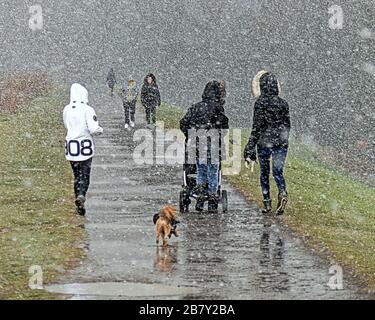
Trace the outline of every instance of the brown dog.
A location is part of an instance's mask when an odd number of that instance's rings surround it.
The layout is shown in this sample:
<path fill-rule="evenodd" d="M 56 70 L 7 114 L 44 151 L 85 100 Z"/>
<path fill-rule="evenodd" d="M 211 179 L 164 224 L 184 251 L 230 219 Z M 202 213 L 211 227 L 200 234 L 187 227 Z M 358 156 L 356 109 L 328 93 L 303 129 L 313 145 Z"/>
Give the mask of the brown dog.
<path fill-rule="evenodd" d="M 178 234 L 176 229 L 176 225 L 179 221 L 176 221 L 176 208 L 173 206 L 166 206 L 160 210 L 160 213 L 154 217 L 154 221 L 156 226 L 156 243 L 159 244 L 159 238 L 162 237 L 163 242 L 163 246 L 167 245 L 167 239 L 169 236 L 169 239 L 173 233 L 178 238 Z"/>

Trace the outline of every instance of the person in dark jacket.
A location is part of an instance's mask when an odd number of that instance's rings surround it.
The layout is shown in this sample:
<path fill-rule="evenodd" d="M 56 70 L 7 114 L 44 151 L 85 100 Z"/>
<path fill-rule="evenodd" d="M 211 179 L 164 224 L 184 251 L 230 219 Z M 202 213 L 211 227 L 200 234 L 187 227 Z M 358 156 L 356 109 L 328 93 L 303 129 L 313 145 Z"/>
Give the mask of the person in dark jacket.
<path fill-rule="evenodd" d="M 161 98 L 157 83 L 156 82 L 156 77 L 151 73 L 145 77 L 141 92 L 141 102 L 145 109 L 146 113 L 146 117 L 147 125 L 155 124 L 156 120 L 156 109 L 161 103 Z"/>
<path fill-rule="evenodd" d="M 110 89 L 111 94 L 113 97 L 114 87 L 117 82 L 114 70 L 113 68 L 110 68 L 109 73 L 108 73 L 106 81 L 108 86 Z"/>
<path fill-rule="evenodd" d="M 225 114 L 223 106 L 223 90 L 218 81 L 210 81 L 205 88 L 202 97 L 202 101 L 189 108 L 186 114 L 180 121 L 180 128 L 186 137 L 186 141 L 190 141 L 195 149 L 195 157 L 197 168 L 197 188 L 199 195 L 197 200 L 196 211 L 203 211 L 206 188 L 208 195 L 208 206 L 209 212 L 217 212 L 218 204 L 217 191 L 218 193 L 218 179 L 220 155 L 220 148 L 222 139 L 225 135 L 225 129 L 229 128 L 229 121 Z M 192 129 L 195 134 L 194 138 L 188 136 L 192 133 Z M 201 135 L 202 131 L 206 135 Z M 208 183 L 208 190 L 206 186 Z"/>
<path fill-rule="evenodd" d="M 279 96 L 279 85 L 275 76 L 271 72 L 260 71 L 253 81 L 253 94 L 258 97 L 254 107 L 253 126 L 249 140 L 244 151 L 244 157 L 247 162 L 256 161 L 256 151 L 258 152 L 258 156 L 260 167 L 260 179 L 264 202 L 264 213 L 268 213 L 272 211 L 271 202 L 269 176 L 270 174 L 270 160 L 272 156 L 272 172 L 278 188 L 278 203 L 276 211 L 277 216 L 283 214 L 288 200 L 287 196 L 286 185 L 283 172 L 288 149 L 289 134 L 291 126 L 288 103 Z"/>

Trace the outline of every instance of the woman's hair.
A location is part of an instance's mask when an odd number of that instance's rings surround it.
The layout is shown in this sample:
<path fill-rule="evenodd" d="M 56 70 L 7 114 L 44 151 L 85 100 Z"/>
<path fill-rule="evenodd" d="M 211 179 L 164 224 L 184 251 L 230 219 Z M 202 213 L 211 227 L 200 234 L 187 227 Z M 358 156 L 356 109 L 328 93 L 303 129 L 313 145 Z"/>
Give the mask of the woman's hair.
<path fill-rule="evenodd" d="M 156 78 L 154 74 L 152 73 L 150 73 L 145 77 L 144 82 L 146 84 L 148 84 L 147 80 L 149 79 L 147 78 L 151 78 L 154 85 L 155 83 L 156 85 Z"/>

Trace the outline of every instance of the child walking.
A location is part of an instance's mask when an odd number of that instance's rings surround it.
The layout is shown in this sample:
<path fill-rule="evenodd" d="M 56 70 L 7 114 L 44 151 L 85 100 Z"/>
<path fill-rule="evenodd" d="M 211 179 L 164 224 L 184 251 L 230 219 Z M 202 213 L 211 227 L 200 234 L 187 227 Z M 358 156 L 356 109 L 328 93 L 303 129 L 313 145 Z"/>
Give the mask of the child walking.
<path fill-rule="evenodd" d="M 136 81 L 132 79 L 130 79 L 126 82 L 125 82 L 121 92 L 125 116 L 125 124 L 124 128 L 128 130 L 131 130 L 135 125 L 135 112 L 138 94 L 138 90 Z"/>

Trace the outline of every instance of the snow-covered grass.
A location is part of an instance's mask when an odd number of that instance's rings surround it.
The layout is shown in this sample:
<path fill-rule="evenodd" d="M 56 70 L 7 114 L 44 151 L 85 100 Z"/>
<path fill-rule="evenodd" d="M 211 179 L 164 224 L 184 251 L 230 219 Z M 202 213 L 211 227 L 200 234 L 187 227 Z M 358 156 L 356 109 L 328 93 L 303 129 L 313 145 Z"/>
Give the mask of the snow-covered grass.
<path fill-rule="evenodd" d="M 20 73 L 6 74 L 0 78 L 0 112 L 5 113 L 9 113 L 16 112 L 19 107 L 26 104 L 35 98 L 47 94 L 52 88 L 46 73 L 24 73 Z"/>
<path fill-rule="evenodd" d="M 309 161 L 298 153 L 292 144 L 285 169 L 290 199 L 283 222 L 305 239 L 307 243 L 319 253 L 336 263 L 352 271 L 352 274 L 357 275 L 362 286 L 371 290 L 375 291 L 375 252 L 374 248 L 375 238 L 375 189 L 337 172 L 331 168 L 326 167 L 316 161 Z M 227 180 L 250 200 L 262 205 L 262 197 L 259 179 L 259 166 L 256 166 L 254 174 L 245 168 L 243 163 L 240 175 L 226 177 Z M 178 120 L 184 114 L 184 110 L 165 106 L 159 111 L 159 120 L 165 121 L 167 128 L 178 128 Z M 277 204 L 277 188 L 271 176 L 272 185 L 273 203 Z M 249 129 L 244 131 L 242 143 L 244 147 L 247 142 Z"/>
<path fill-rule="evenodd" d="M 0 298 L 4 299 L 22 299 L 53 298 L 53 296 L 41 290 L 29 290 L 29 266 L 38 265 L 42 267 L 44 284 L 56 279 L 59 274 L 79 261 L 83 256 L 82 246 L 78 245 L 84 237 L 84 231 L 79 226 L 82 221 L 74 213 L 71 185 L 72 178 L 68 162 L 64 159 L 63 146 L 65 131 L 63 126 L 61 113 L 67 96 L 60 91 L 55 91 L 47 96 L 38 98 L 14 114 L 0 114 L 0 166 L 1 170 L 0 183 Z"/>
<path fill-rule="evenodd" d="M 165 128 L 179 128 L 179 123 L 180 119 L 184 116 L 185 112 L 181 107 L 172 106 L 164 103 L 163 102 L 161 106 L 157 108 L 157 121 L 164 121 L 165 125 Z"/>

